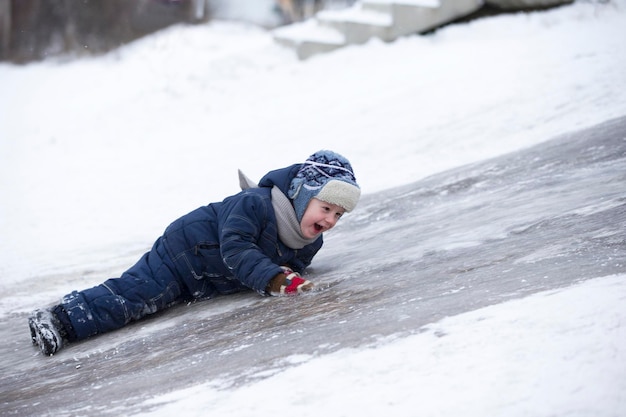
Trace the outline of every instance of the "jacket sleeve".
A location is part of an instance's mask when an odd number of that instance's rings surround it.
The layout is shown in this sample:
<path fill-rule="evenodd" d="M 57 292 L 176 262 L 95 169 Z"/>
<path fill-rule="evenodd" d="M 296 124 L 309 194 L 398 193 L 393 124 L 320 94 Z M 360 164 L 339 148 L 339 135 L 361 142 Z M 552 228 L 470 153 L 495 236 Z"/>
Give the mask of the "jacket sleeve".
<path fill-rule="evenodd" d="M 273 263 L 269 254 L 264 253 L 258 244 L 262 233 L 267 233 L 271 204 L 269 198 L 256 193 L 243 192 L 231 198 L 221 214 L 220 240 L 223 262 L 232 272 L 235 277 L 245 285 L 263 294 L 271 278 L 283 271 L 279 266 Z"/>

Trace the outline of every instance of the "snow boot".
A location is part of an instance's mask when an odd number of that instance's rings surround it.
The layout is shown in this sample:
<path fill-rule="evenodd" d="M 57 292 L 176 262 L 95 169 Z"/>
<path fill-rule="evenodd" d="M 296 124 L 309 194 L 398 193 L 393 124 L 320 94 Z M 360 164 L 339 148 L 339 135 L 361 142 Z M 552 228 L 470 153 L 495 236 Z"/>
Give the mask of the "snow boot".
<path fill-rule="evenodd" d="M 54 313 L 49 310 L 35 310 L 28 319 L 33 345 L 38 345 L 43 354 L 48 356 L 52 355 L 61 349 L 64 346 L 63 327 Z"/>

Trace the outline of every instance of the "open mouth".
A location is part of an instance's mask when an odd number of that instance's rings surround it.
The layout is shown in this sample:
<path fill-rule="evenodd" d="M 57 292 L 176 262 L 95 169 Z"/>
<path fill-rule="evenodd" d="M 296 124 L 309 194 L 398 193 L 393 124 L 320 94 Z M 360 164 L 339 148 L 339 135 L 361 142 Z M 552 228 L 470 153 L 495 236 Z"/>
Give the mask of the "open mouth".
<path fill-rule="evenodd" d="M 320 225 L 316 223 L 315 222 L 314 227 L 315 231 L 319 233 L 320 232 L 323 230 L 323 227 Z"/>

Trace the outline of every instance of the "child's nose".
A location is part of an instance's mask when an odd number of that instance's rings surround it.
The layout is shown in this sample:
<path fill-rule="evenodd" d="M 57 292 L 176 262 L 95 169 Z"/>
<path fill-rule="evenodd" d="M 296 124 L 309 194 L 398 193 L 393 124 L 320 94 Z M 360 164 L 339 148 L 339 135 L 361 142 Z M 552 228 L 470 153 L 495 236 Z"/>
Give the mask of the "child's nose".
<path fill-rule="evenodd" d="M 333 228 L 336 223 L 338 219 L 336 217 L 334 214 L 330 214 L 328 215 L 327 215 L 325 220 L 328 225 L 329 230 L 332 226 Z"/>

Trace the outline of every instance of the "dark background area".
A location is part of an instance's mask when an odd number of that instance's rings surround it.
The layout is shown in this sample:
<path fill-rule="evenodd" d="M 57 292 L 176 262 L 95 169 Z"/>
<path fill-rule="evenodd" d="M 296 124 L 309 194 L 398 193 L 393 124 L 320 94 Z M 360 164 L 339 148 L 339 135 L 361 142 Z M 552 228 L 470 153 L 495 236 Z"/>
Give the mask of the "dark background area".
<path fill-rule="evenodd" d="M 23 63 L 65 53 L 81 55 L 102 53 L 118 47 L 147 34 L 180 22 L 195 23 L 209 21 L 211 14 L 207 0 L 71 0 L 0 0 L 0 60 Z"/>

